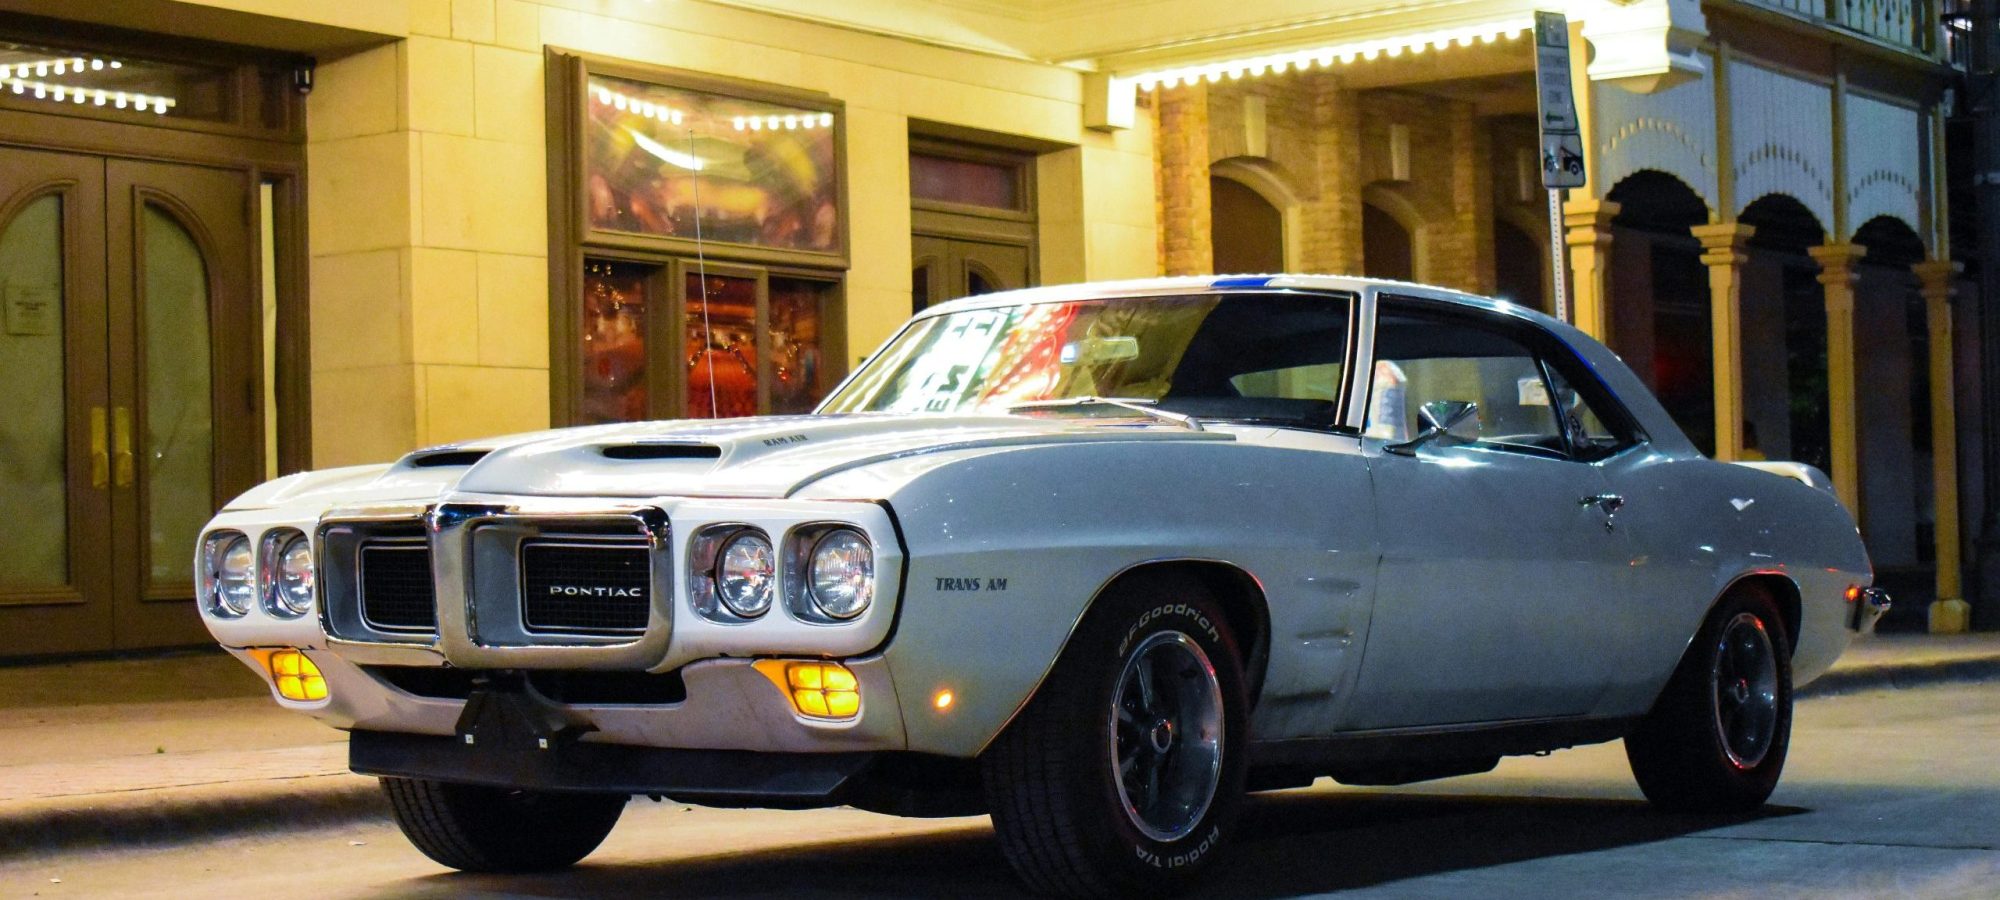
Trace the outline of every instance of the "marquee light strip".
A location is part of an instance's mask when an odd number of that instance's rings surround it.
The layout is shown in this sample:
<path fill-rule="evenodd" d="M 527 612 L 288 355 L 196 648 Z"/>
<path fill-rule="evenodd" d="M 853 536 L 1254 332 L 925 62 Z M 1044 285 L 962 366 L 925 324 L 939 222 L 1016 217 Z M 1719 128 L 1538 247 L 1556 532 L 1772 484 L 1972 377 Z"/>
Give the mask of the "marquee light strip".
<path fill-rule="evenodd" d="M 6 83 L 13 94 L 25 96 L 32 94 L 35 99 L 93 105 L 100 107 L 109 106 L 119 109 L 131 108 L 141 112 L 150 111 L 162 115 L 178 103 L 171 97 L 132 92 L 69 86 L 16 78 Z"/>
<path fill-rule="evenodd" d="M 662 121 L 677 125 L 682 123 L 685 114 L 680 110 L 609 89 L 599 85 L 591 85 L 590 91 L 594 98 L 601 104 L 609 105 L 620 111 L 629 111 L 646 118 Z"/>
<path fill-rule="evenodd" d="M 64 57 L 9 63 L 0 63 L 0 79 L 11 77 L 25 80 L 32 78 L 38 79 L 75 73 L 81 74 L 87 71 L 117 70 L 123 67 L 122 61 L 80 57 Z"/>
<path fill-rule="evenodd" d="M 1143 72 L 1122 78 L 1144 91 L 1200 82 L 1217 83 L 1226 78 L 1234 79 L 1330 67 L 1336 63 L 1352 63 L 1379 58 L 1393 58 L 1408 53 L 1415 54 L 1457 46 L 1467 47 L 1515 39 L 1532 33 L 1532 19 L 1509 19 L 1484 24 L 1257 56 L 1228 61 Z"/>

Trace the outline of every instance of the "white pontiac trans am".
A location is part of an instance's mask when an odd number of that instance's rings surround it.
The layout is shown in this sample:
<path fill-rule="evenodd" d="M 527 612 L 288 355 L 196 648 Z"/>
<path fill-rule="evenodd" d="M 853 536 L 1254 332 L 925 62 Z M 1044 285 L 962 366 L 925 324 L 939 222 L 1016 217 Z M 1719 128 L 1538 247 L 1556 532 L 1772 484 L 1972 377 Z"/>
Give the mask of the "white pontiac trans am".
<path fill-rule="evenodd" d="M 1704 458 L 1620 359 L 1573 327 L 1510 304 L 1419 286 L 1346 278 L 1257 276 L 1042 288 L 962 300 L 920 313 L 808 416 L 581 427 L 432 448 L 387 465 L 301 473 L 254 488 L 213 518 L 196 549 L 204 618 L 217 640 L 270 681 L 277 702 L 349 731 L 353 770 L 381 777 L 403 832 L 430 858 L 462 870 L 536 870 L 573 864 L 599 845 L 632 794 L 721 806 L 852 806 L 900 815 L 991 814 L 1005 856 L 1031 888 L 1063 896 L 1106 896 L 1184 888 L 1229 840 L 1245 793 L 1314 781 L 1384 786 L 1491 770 L 1499 758 L 1623 738 L 1640 788 L 1659 807 L 1739 811 L 1765 802 L 1785 762 L 1795 686 L 1820 675 L 1885 606 L 1854 524 L 1816 470 L 1794 464 L 1730 465 Z"/>

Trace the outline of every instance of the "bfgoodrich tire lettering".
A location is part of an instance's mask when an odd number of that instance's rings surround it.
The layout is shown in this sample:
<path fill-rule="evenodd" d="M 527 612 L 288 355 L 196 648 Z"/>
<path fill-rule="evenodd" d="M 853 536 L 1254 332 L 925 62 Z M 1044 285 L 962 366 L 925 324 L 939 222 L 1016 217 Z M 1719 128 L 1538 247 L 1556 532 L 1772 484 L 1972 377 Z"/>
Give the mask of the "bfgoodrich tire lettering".
<path fill-rule="evenodd" d="M 433 860 L 448 867 L 469 872 L 525 872 L 558 869 L 572 865 L 594 850 L 613 828 L 629 798 L 619 795 L 531 791 L 448 783 L 429 780 L 388 777 L 380 779 L 398 826 L 414 846 Z"/>
<path fill-rule="evenodd" d="M 1652 711 L 1625 741 L 1628 758 L 1641 790 L 1654 805 L 1667 810 L 1697 812 L 1742 812 L 1760 807 L 1774 790 L 1786 759 L 1792 715 L 1792 695 L 1789 635 L 1769 593 L 1752 585 L 1730 593 L 1711 612 Z"/>
<path fill-rule="evenodd" d="M 1143 574 L 1126 581 L 1095 603 L 1038 694 L 982 758 L 985 788 L 1002 851 L 1021 878 L 1037 892 L 1068 898 L 1169 894 L 1187 888 L 1231 835 L 1243 793 L 1248 705 L 1240 651 L 1214 598 L 1196 584 Z"/>

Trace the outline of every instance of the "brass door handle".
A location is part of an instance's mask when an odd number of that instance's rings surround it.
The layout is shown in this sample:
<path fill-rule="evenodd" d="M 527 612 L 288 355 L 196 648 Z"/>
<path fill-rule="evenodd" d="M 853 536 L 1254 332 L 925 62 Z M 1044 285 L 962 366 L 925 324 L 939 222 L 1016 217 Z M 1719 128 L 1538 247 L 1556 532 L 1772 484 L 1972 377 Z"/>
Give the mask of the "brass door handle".
<path fill-rule="evenodd" d="M 132 446 L 132 418 L 130 408 L 123 406 L 119 406 L 114 409 L 115 484 L 120 487 L 130 486 L 134 479 L 134 460 Z"/>
<path fill-rule="evenodd" d="M 110 462 L 107 444 L 107 420 L 105 407 L 95 406 L 90 409 L 90 431 L 91 479 L 93 488 L 101 490 L 108 487 L 110 474 Z"/>

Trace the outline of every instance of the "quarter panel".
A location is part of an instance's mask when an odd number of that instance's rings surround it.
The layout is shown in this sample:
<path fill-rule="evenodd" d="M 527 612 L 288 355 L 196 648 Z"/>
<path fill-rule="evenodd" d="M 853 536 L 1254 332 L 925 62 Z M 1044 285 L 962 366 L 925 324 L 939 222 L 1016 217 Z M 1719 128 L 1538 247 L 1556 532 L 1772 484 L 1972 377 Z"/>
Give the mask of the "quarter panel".
<path fill-rule="evenodd" d="M 962 757 L 975 755 L 1002 729 L 1041 681 L 1095 594 L 1121 572 L 1149 561 L 1192 559 L 1225 561 L 1250 573 L 1266 593 L 1273 636 L 1263 694 L 1252 725 L 1258 740 L 1315 735 L 1330 731 L 1350 686 L 1369 612 L 1376 553 L 1371 535 L 1372 502 L 1357 439 L 1332 435 L 1265 434 L 1252 441 L 1059 445 L 984 454 L 927 469 L 891 497 L 908 549 L 908 580 L 899 624 L 886 653 L 905 707 L 910 749 Z M 948 689 L 955 701 L 943 710 L 933 701 Z"/>

